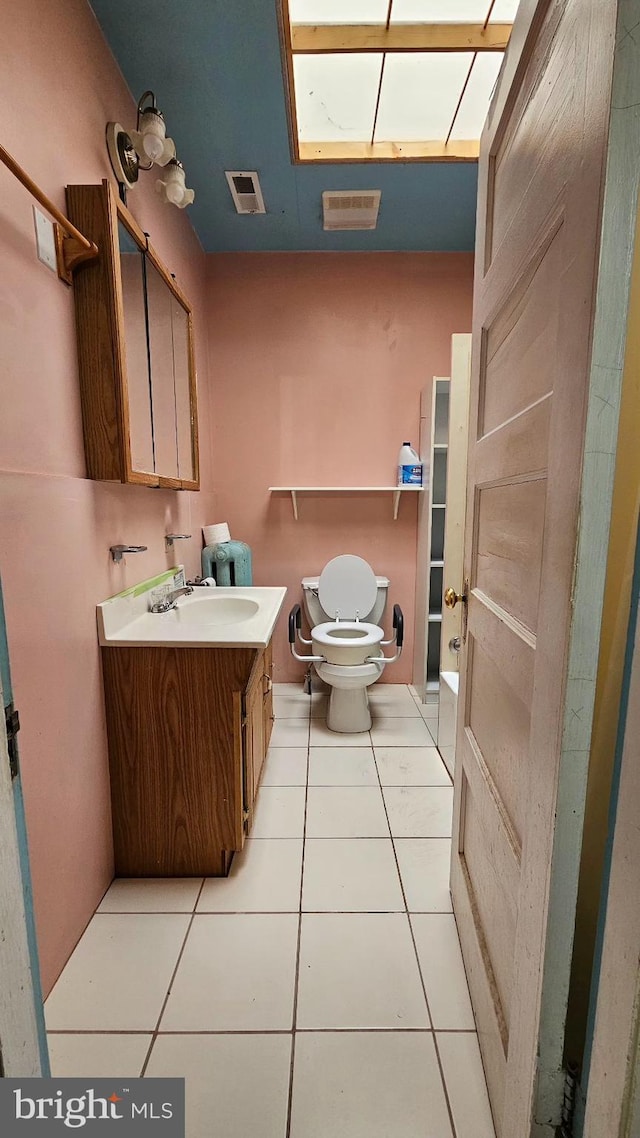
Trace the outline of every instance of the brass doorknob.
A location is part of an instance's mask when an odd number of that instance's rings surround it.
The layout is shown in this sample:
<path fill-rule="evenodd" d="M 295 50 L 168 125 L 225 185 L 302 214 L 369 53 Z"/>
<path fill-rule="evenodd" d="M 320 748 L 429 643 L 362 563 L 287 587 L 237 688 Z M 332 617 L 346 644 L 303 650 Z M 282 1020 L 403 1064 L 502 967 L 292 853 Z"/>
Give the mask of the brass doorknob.
<path fill-rule="evenodd" d="M 452 587 L 448 587 L 444 594 L 444 603 L 448 608 L 453 609 L 460 600 L 465 604 L 467 599 L 466 594 L 457 594 Z"/>

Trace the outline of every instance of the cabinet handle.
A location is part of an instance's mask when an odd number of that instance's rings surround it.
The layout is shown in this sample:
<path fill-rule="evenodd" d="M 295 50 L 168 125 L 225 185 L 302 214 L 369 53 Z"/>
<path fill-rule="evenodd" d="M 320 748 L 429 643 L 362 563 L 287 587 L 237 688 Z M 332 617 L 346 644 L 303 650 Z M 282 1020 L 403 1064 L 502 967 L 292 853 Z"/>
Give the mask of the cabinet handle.
<path fill-rule="evenodd" d="M 268 695 L 272 691 L 273 685 L 273 681 L 271 676 L 267 673 L 263 673 L 263 678 L 266 682 L 266 687 L 263 687 L 263 695 Z"/>

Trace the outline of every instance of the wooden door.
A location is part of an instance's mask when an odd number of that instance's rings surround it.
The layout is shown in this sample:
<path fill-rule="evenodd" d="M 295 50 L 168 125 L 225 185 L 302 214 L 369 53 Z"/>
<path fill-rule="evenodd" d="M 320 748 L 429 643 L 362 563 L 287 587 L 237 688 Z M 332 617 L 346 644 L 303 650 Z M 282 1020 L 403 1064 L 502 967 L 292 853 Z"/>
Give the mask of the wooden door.
<path fill-rule="evenodd" d="M 481 142 L 474 304 L 465 569 L 469 582 L 457 731 L 452 892 L 498 1136 L 507 1138 L 554 1134 L 562 1098 L 562 1038 L 582 821 L 582 785 L 571 784 L 572 755 L 563 749 L 566 685 L 595 292 L 617 3 L 612 0 L 523 0 Z M 563 834 L 567 889 L 555 864 L 555 834 Z M 556 1020 L 549 1031 L 540 1014 L 554 990 Z M 462 592 L 464 582 L 445 582 Z M 579 619 L 591 620 L 587 605 Z"/>

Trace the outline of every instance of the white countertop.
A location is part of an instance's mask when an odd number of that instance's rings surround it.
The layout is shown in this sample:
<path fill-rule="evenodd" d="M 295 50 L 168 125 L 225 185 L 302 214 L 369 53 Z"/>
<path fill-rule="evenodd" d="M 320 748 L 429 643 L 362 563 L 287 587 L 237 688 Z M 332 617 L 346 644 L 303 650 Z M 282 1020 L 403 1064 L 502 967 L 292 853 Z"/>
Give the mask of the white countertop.
<path fill-rule="evenodd" d="M 196 587 L 191 595 L 179 598 L 175 608 L 165 613 L 156 614 L 149 612 L 149 594 L 145 593 L 135 596 L 121 594 L 97 605 L 98 638 L 101 646 L 152 647 L 245 647 L 264 648 L 269 643 L 286 595 L 286 587 L 247 587 L 213 588 Z M 257 604 L 257 611 L 240 621 L 227 617 L 220 623 L 209 615 L 219 605 L 223 611 L 226 597 L 231 602 L 251 601 Z M 207 617 L 199 621 L 196 606 L 201 606 Z"/>

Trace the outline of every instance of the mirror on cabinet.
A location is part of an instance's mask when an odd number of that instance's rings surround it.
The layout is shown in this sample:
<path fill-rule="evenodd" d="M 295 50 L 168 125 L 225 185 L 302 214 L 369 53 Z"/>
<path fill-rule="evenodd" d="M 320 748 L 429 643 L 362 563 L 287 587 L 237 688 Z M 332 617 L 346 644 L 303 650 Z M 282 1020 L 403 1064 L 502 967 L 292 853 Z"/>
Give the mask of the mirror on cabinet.
<path fill-rule="evenodd" d="M 99 245 L 100 259 L 77 275 L 74 284 L 83 424 L 88 477 L 180 489 L 199 489 L 196 385 L 191 307 L 128 210 L 119 201 L 106 181 L 100 186 L 67 186 L 68 215 Z"/>
<path fill-rule="evenodd" d="M 147 334 L 144 251 L 139 248 L 126 226 L 118 220 L 118 243 L 120 256 L 125 364 L 126 368 L 130 427 L 131 463 L 134 470 L 153 474 L 155 470 L 154 439 Z"/>
<path fill-rule="evenodd" d="M 189 306 L 172 279 L 167 278 L 166 273 L 153 248 L 149 246 L 145 259 L 147 310 L 148 317 L 151 394 L 154 411 L 154 435 L 157 466 L 169 477 L 188 483 L 194 480 L 196 457 L 194 443 L 195 425 L 192 420 L 192 369 L 191 320 Z"/>

